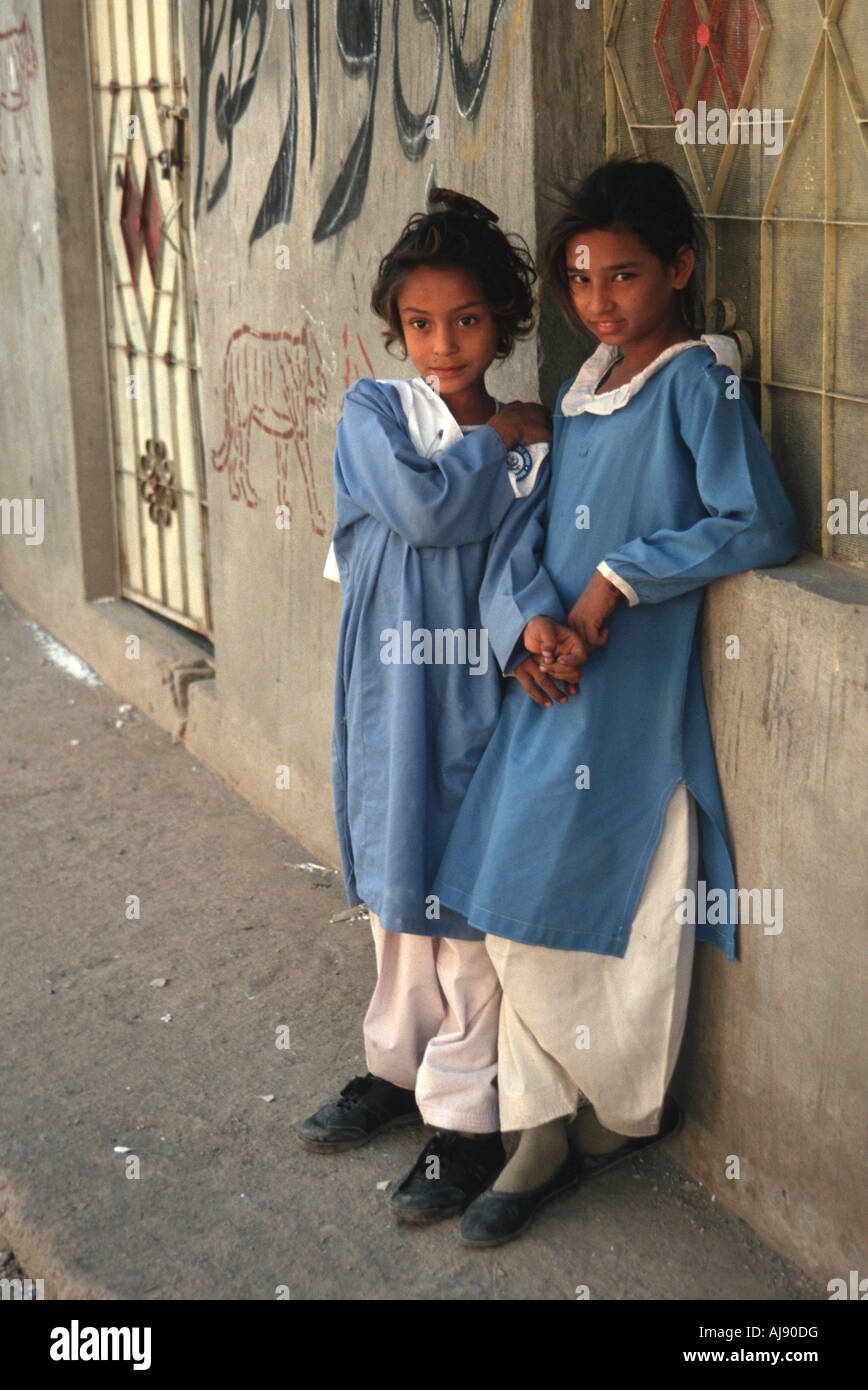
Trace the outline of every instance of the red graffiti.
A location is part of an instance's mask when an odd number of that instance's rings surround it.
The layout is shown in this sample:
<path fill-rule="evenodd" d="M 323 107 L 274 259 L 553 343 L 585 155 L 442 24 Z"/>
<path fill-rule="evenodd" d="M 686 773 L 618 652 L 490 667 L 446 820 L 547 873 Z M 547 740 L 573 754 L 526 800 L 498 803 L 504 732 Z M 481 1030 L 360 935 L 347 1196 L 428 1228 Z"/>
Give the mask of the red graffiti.
<path fill-rule="evenodd" d="M 309 325 L 305 324 L 299 334 L 261 332 L 245 325 L 236 330 L 228 341 L 224 361 L 223 386 L 225 433 L 220 448 L 212 452 L 212 464 L 218 472 L 228 467 L 229 496 L 235 501 L 242 497 L 249 507 L 257 507 L 259 499 L 249 477 L 251 433 L 254 426 L 275 440 L 277 473 L 277 502 L 292 512 L 289 496 L 290 442 L 294 448 L 303 479 L 312 529 L 316 535 L 324 535 L 327 523 L 317 500 L 310 448 L 310 411 L 324 412 L 329 389 L 319 349 Z"/>
<path fill-rule="evenodd" d="M 8 165 L 3 152 L 3 112 L 9 112 L 12 118 L 18 155 L 17 166 L 19 173 L 26 173 L 22 137 L 22 124 L 28 135 L 33 158 L 32 163 L 33 172 L 38 175 L 42 169 L 34 134 L 30 104 L 30 85 L 38 71 L 37 51 L 29 24 L 26 17 L 19 27 L 0 33 L 0 174 L 6 174 Z"/>
<path fill-rule="evenodd" d="M 344 388 L 348 389 L 353 382 L 365 376 L 375 377 L 375 372 L 360 337 L 357 333 L 350 335 L 348 325 L 345 323 L 342 335 L 342 341 L 345 352 L 344 381 Z M 360 369 L 361 363 L 356 355 L 356 346 L 367 369 L 367 373 Z"/>

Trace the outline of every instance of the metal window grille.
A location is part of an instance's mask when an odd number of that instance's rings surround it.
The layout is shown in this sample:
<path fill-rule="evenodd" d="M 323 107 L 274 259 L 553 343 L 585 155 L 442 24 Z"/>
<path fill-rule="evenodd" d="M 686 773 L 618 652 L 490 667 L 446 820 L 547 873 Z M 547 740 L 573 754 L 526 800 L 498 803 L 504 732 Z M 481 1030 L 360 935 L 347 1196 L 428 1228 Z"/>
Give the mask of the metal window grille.
<path fill-rule="evenodd" d="M 190 173 L 185 132 L 187 101 L 179 0 L 88 0 L 95 150 L 103 256 L 105 323 L 123 595 L 211 637 L 208 512 L 201 420 L 195 265 L 189 195 Z"/>
<path fill-rule="evenodd" d="M 744 376 L 758 385 L 763 432 L 799 513 L 806 543 L 824 555 L 868 565 L 868 536 L 859 532 L 853 501 L 868 499 L 868 417 L 864 367 L 868 345 L 865 310 L 868 299 L 868 108 L 863 94 L 868 42 L 864 6 L 857 0 L 604 0 L 605 104 L 608 153 L 635 152 L 670 163 L 694 188 L 705 236 L 704 295 L 707 331 L 734 331 L 746 355 Z M 676 138 L 676 114 L 687 109 L 699 116 L 700 102 L 710 109 L 769 112 L 767 156 L 753 116 L 737 121 L 738 143 L 680 143 Z M 844 534 L 830 530 L 832 498 L 846 502 L 851 522 Z M 775 154 L 775 113 L 780 112 L 780 150 Z"/>

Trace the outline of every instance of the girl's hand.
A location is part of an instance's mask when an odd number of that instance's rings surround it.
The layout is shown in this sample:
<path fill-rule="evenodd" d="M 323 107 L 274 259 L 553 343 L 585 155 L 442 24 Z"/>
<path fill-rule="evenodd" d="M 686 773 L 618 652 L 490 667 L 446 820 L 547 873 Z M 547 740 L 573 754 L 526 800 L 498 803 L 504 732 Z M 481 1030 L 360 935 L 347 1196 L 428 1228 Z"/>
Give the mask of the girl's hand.
<path fill-rule="evenodd" d="M 554 680 L 541 666 L 535 657 L 528 657 L 517 666 L 511 673 L 520 683 L 532 700 L 546 707 L 550 707 L 553 702 L 565 703 L 568 695 L 576 695 L 578 674 L 574 674 L 569 680 L 564 680 L 567 694 L 563 693 L 555 684 Z"/>
<path fill-rule="evenodd" d="M 608 637 L 608 627 L 604 625 L 622 596 L 621 591 L 596 569 L 586 588 L 570 612 L 567 619 L 568 625 L 576 634 L 589 651 L 605 644 Z"/>
<path fill-rule="evenodd" d="M 579 668 L 587 659 L 590 652 L 575 632 L 545 615 L 538 615 L 529 621 L 524 630 L 524 645 L 537 659 L 541 670 L 554 679 L 570 684 L 577 683 L 581 676 Z"/>
<path fill-rule="evenodd" d="M 553 438 L 550 413 L 537 403 L 514 401 L 501 408 L 487 423 L 499 433 L 508 450 L 520 443 L 527 445 L 540 442 L 551 443 Z"/>

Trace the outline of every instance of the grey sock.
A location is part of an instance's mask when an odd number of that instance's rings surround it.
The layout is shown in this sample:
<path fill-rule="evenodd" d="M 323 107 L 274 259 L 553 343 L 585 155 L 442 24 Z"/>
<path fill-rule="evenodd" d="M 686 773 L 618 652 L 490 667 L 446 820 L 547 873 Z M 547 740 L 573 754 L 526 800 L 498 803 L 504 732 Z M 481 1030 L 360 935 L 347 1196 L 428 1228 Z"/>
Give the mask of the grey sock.
<path fill-rule="evenodd" d="M 497 1178 L 493 1186 L 495 1192 L 515 1193 L 531 1190 L 543 1184 L 560 1168 L 567 1156 L 569 1147 L 567 1142 L 565 1118 L 560 1117 L 552 1121 L 522 1132 L 520 1142 L 515 1154 Z"/>
<path fill-rule="evenodd" d="M 580 1110 L 568 1129 L 568 1137 L 569 1143 L 583 1153 L 592 1154 L 602 1154 L 611 1152 L 619 1148 L 625 1143 L 626 1137 L 606 1128 L 600 1123 L 592 1106 L 588 1105 Z"/>

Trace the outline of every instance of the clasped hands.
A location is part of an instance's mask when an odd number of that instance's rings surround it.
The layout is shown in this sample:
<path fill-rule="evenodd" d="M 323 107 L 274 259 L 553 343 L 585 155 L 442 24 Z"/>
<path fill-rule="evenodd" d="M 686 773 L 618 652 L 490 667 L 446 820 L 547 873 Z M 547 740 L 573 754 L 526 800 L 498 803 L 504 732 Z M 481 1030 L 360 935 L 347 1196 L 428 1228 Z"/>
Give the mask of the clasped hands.
<path fill-rule="evenodd" d="M 595 649 L 604 645 L 608 637 L 607 621 L 622 596 L 620 590 L 596 569 L 587 586 L 567 616 L 566 625 L 544 615 L 539 615 L 530 620 L 524 630 L 524 645 L 530 653 L 511 673 L 535 702 L 548 707 L 554 702 L 564 703 L 569 695 L 576 695 L 582 674 L 581 668 Z M 565 693 L 555 682 L 563 684 Z"/>

